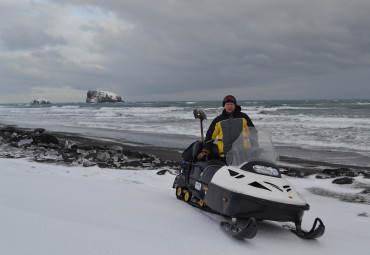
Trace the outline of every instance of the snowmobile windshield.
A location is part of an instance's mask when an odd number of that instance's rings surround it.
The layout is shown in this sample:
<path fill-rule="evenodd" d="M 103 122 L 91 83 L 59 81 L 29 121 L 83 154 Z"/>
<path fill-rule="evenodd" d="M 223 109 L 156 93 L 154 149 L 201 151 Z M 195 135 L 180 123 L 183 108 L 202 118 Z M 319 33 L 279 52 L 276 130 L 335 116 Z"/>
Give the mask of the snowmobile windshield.
<path fill-rule="evenodd" d="M 239 166 L 245 163 L 253 161 L 261 161 L 276 164 L 278 159 L 278 156 L 274 147 L 272 141 L 270 133 L 264 130 L 258 130 L 253 127 L 249 127 L 249 132 L 242 132 L 234 142 L 233 142 L 231 150 L 227 152 L 226 157 L 226 161 L 227 165 L 235 166 Z"/>

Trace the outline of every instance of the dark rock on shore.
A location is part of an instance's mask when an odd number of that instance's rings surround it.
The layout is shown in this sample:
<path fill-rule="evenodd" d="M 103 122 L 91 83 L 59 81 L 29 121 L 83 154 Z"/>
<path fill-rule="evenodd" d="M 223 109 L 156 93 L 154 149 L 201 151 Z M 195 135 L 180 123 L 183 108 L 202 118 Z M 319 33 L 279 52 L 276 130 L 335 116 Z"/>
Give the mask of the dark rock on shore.
<path fill-rule="evenodd" d="M 37 132 L 35 132 L 35 136 L 31 139 L 33 139 L 33 144 L 38 144 L 42 143 L 49 144 L 59 144 L 59 140 L 54 136 L 49 134 L 38 134 L 37 136 Z"/>
<path fill-rule="evenodd" d="M 369 188 L 365 189 L 365 191 L 358 193 L 354 193 L 356 194 L 351 193 L 347 194 L 348 193 L 343 193 L 335 192 L 323 189 L 323 188 L 312 187 L 307 189 L 313 194 L 328 197 L 336 198 L 342 201 L 351 203 L 370 204 L 369 193 L 370 195 Z"/>
<path fill-rule="evenodd" d="M 356 203 L 370 204 L 370 188 L 368 184 L 355 179 L 354 177 L 361 175 L 365 178 L 369 178 L 369 172 L 363 171 L 353 170 L 346 168 L 339 168 L 337 169 L 327 169 L 323 170 L 323 173 L 315 175 L 317 179 L 324 179 L 335 178 L 332 182 L 333 184 L 344 185 L 350 185 L 349 187 L 354 189 L 358 189 L 360 191 L 356 193 L 346 193 L 330 191 L 323 188 L 312 187 L 308 189 L 314 194 L 336 198 L 342 201 Z"/>
<path fill-rule="evenodd" d="M 353 178 L 347 177 L 344 177 L 340 178 L 334 179 L 332 183 L 337 184 L 352 184 L 354 180 Z"/>
<path fill-rule="evenodd" d="M 281 173 L 288 176 L 292 177 L 296 177 L 301 178 L 311 175 L 313 173 L 310 173 L 306 172 L 293 169 L 285 168 L 284 169 L 280 169 Z"/>
<path fill-rule="evenodd" d="M 171 150 L 167 148 L 144 146 L 133 147 L 115 142 L 105 142 L 101 140 L 86 138 L 73 134 L 61 133 L 52 133 L 47 132 L 42 128 L 31 130 L 26 130 L 10 126 L 6 126 L 0 125 L 0 157 L 18 158 L 23 157 L 31 158 L 37 161 L 46 162 L 52 162 L 69 165 L 95 166 L 121 169 L 134 168 L 156 169 L 165 167 L 178 169 L 178 162 L 181 158 L 181 153 L 176 150 Z M 290 168 L 281 168 L 281 172 L 286 175 L 294 177 L 303 178 L 310 175 L 315 174 L 318 179 L 342 177 L 347 177 L 352 178 L 361 174 L 366 178 L 370 178 L 370 173 L 363 170 L 354 170 L 343 168 L 324 169 L 323 171 L 315 171 Z M 170 160 L 161 160 L 162 157 Z"/>
<path fill-rule="evenodd" d="M 45 129 L 25 130 L 18 129 L 12 126 L 0 127 L 0 157 L 13 158 L 30 158 L 39 162 L 43 162 L 56 163 L 70 165 L 79 165 L 88 167 L 97 165 L 102 168 L 109 168 L 122 169 L 133 168 L 156 169 L 165 167 L 178 168 L 178 163 L 170 161 L 164 161 L 159 158 L 149 154 L 127 150 L 125 150 L 120 146 L 104 146 L 79 143 L 74 143 L 67 140 L 63 140 L 52 134 L 45 132 Z"/>
<path fill-rule="evenodd" d="M 339 168 L 335 169 L 325 169 L 321 172 L 323 173 L 317 175 L 316 178 L 320 179 L 324 179 L 340 177 L 345 177 L 349 178 L 358 177 L 356 176 L 362 175 L 366 178 L 370 178 L 370 172 L 358 170 L 354 170 L 347 168 Z"/>
<path fill-rule="evenodd" d="M 340 168 L 338 169 L 325 169 L 321 172 L 324 172 L 322 173 L 328 175 L 332 177 L 346 176 L 351 177 L 355 177 L 359 175 L 357 172 L 350 170 L 352 169 L 344 168 Z"/>
<path fill-rule="evenodd" d="M 314 174 L 317 179 L 322 179 L 337 178 L 332 182 L 335 184 L 349 184 L 353 183 L 354 179 L 353 177 L 356 177 L 360 175 L 364 176 L 364 178 L 370 178 L 370 172 L 363 170 L 358 170 L 341 167 L 342 168 L 325 169 L 320 172 L 314 171 L 315 172 L 309 171 L 299 170 L 292 168 L 288 168 L 284 167 L 286 168 L 280 168 L 281 173 L 288 176 L 293 177 L 303 178 L 311 175 Z M 341 177 L 339 178 L 336 177 Z"/>
<path fill-rule="evenodd" d="M 359 213 L 358 216 L 363 217 L 369 217 L 369 214 L 365 212 L 361 213 Z"/>

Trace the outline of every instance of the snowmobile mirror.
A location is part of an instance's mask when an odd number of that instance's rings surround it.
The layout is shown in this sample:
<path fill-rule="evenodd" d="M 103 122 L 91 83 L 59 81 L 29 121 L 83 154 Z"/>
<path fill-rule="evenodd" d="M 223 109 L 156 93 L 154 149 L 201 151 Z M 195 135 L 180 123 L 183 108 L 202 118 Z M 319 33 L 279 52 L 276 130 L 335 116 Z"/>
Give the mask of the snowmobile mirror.
<path fill-rule="evenodd" d="M 193 112 L 195 119 L 200 119 L 201 133 L 201 140 L 204 141 L 203 126 L 202 121 L 207 118 L 206 114 L 202 110 L 198 109 L 194 109 Z"/>

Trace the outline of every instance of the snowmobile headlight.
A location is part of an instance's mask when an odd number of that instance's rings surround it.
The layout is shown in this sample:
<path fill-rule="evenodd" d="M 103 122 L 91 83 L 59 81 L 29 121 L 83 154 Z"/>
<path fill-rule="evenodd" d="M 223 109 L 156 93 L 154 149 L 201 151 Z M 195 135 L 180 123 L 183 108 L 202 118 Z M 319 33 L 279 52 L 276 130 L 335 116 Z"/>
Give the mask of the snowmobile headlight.
<path fill-rule="evenodd" d="M 277 177 L 279 176 L 279 172 L 276 168 L 260 165 L 253 165 L 253 170 L 258 173 L 261 174 L 273 176 Z"/>

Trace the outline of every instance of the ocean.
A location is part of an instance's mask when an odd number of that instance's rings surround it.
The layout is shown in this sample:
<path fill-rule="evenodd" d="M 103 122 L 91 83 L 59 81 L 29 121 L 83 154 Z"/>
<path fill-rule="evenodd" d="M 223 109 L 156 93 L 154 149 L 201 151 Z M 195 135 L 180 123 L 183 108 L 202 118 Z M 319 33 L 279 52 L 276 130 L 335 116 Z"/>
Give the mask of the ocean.
<path fill-rule="evenodd" d="M 85 136 L 102 137 L 121 141 L 145 143 L 160 146 L 184 149 L 194 140 L 200 139 L 200 120 L 194 119 L 193 112 L 195 108 L 204 110 L 207 115 L 207 119 L 203 121 L 205 133 L 213 118 L 221 113 L 222 106 L 220 101 L 166 101 L 164 102 L 132 102 L 93 104 L 85 103 L 57 103 L 46 105 L 18 104 L 0 104 L 0 123 L 26 128 L 44 128 L 51 131 L 78 133 Z M 261 100 L 237 101 L 243 112 L 248 114 L 257 128 L 266 130 L 270 132 L 280 155 L 297 157 L 310 160 L 318 160 L 324 162 L 362 166 L 370 169 L 370 99 L 365 100 Z"/>

